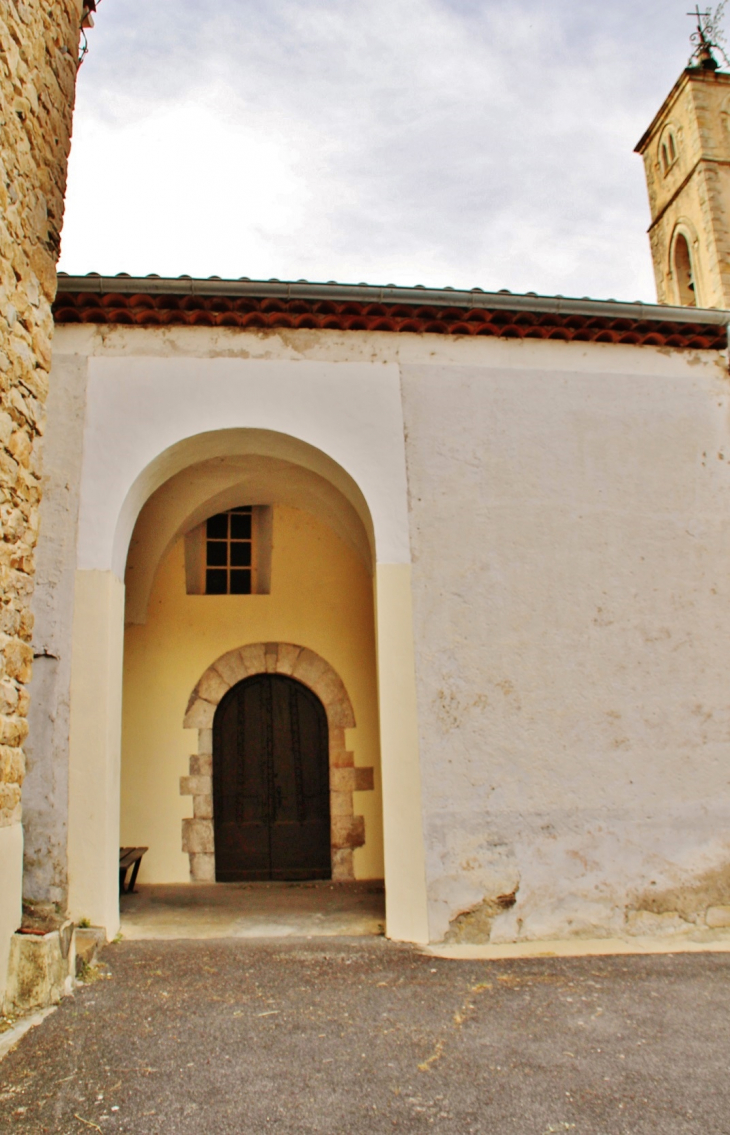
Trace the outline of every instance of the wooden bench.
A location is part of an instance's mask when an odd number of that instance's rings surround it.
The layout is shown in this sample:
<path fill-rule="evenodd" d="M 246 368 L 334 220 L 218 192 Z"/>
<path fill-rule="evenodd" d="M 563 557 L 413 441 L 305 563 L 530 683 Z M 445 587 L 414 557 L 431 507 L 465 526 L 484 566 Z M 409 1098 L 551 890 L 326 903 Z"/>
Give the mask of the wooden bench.
<path fill-rule="evenodd" d="M 144 854 L 148 849 L 147 847 L 128 847 L 124 848 L 120 848 L 119 869 L 119 876 L 120 894 L 125 894 L 134 893 L 134 889 L 141 861 Z M 131 866 L 132 872 L 129 883 L 126 887 L 125 885 L 127 872 Z"/>

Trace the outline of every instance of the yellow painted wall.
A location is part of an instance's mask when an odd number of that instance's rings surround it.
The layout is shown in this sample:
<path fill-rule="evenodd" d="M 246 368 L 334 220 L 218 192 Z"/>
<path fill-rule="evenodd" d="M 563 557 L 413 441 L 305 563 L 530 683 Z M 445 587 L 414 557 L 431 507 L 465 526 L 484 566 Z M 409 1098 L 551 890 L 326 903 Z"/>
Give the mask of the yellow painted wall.
<path fill-rule="evenodd" d="M 274 506 L 272 579 L 270 595 L 238 596 L 189 596 L 185 594 L 184 540 L 179 540 L 163 560 L 154 583 L 146 625 L 128 627 L 125 634 L 121 798 L 121 844 L 150 846 L 139 875 L 139 882 L 188 882 L 190 861 L 181 849 L 181 820 L 191 814 L 191 799 L 179 796 L 179 777 L 188 773 L 188 756 L 197 751 L 197 733 L 181 728 L 188 697 L 203 672 L 222 654 L 244 644 L 265 641 L 290 642 L 310 648 L 327 661 L 342 679 L 353 704 L 357 727 L 347 732 L 348 747 L 355 753 L 355 765 L 375 768 L 375 791 L 354 794 L 355 813 L 365 816 L 366 845 L 354 852 L 356 878 L 383 878 L 382 818 L 372 580 L 358 556 L 323 523 L 308 513 L 291 507 Z"/>

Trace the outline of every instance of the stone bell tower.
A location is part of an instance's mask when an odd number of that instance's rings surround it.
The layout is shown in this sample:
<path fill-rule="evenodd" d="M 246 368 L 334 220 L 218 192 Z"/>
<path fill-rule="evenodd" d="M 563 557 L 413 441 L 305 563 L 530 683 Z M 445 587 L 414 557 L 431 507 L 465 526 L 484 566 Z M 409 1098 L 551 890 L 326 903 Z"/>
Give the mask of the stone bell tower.
<path fill-rule="evenodd" d="M 651 212 L 650 239 L 659 303 L 710 308 L 730 308 L 730 74 L 720 72 L 710 44 L 699 27 L 699 46 L 689 66 L 685 69 L 635 149 L 644 159 Z"/>

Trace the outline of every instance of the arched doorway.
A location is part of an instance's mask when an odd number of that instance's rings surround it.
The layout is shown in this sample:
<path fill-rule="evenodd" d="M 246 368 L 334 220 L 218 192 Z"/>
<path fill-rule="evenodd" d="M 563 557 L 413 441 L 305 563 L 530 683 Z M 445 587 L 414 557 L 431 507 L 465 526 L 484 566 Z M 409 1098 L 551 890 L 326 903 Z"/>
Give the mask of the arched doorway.
<path fill-rule="evenodd" d="M 317 696 L 294 678 L 265 672 L 248 678 L 234 685 L 217 705 L 213 726 L 213 780 L 216 881 L 225 882 L 256 880 L 311 880 L 331 877 L 328 725 L 324 707 Z"/>

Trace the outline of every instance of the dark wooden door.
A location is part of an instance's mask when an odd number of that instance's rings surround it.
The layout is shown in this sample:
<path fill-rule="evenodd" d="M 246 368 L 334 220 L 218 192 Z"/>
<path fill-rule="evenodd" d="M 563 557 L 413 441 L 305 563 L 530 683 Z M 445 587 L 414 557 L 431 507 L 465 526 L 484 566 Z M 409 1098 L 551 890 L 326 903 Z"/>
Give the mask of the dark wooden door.
<path fill-rule="evenodd" d="M 217 881 L 330 879 L 331 875 L 328 732 L 325 710 L 318 698 L 298 681 L 281 675 L 261 674 L 242 681 L 228 691 L 216 710 L 213 733 L 213 778 L 216 875 Z"/>

